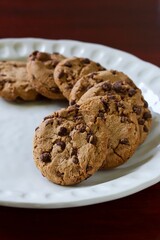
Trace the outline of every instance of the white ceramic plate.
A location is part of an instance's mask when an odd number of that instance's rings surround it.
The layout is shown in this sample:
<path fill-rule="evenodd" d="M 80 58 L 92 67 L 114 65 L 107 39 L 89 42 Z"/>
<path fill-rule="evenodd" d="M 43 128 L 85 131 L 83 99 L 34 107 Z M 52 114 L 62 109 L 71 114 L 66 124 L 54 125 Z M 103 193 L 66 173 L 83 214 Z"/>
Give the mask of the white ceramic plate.
<path fill-rule="evenodd" d="M 142 90 L 144 95 L 150 106 L 153 116 L 153 125 L 151 133 L 143 145 L 141 145 L 132 158 L 125 164 L 113 170 L 108 171 L 98 172 L 92 177 L 76 186 L 68 187 L 59 186 L 52 183 L 45 179 L 36 168 L 33 162 L 32 153 L 32 141 L 35 127 L 40 123 L 43 117 L 52 112 L 66 106 L 66 102 L 38 102 L 22 104 L 10 103 L 0 99 L 0 204 L 9 206 L 39 208 L 56 208 L 80 206 L 108 201 L 126 196 L 132 194 L 148 187 L 156 183 L 160 180 L 160 82 L 160 69 L 152 64 L 145 62 L 130 54 L 108 47 L 100 45 L 75 41 L 65 40 L 25 39 L 0 39 L 0 60 L 13 59 L 25 59 L 32 51 L 37 50 L 51 52 L 57 51 L 67 56 L 81 56 L 90 58 L 100 63 L 107 68 L 117 69 L 123 71 L 131 77 Z"/>

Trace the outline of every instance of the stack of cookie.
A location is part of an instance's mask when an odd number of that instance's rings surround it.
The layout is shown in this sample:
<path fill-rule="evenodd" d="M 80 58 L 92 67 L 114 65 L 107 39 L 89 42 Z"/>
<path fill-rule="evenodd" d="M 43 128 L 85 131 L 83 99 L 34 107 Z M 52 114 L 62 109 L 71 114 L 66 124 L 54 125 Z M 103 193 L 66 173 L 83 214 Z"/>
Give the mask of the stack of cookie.
<path fill-rule="evenodd" d="M 43 122 L 36 129 L 34 140 L 34 147 L 33 152 L 35 163 L 43 175 L 56 184 L 65 185 L 71 185 L 76 184 L 86 179 L 91 176 L 100 169 L 105 169 L 114 168 L 126 162 L 134 153 L 139 145 L 144 142 L 150 130 L 152 117 L 147 103 L 142 95 L 141 91 L 135 84 L 126 74 L 113 70 L 107 70 L 99 64 L 87 58 L 79 58 L 77 57 L 67 58 L 58 53 L 49 54 L 36 51 L 29 56 L 27 64 L 25 68 L 27 79 L 24 84 L 23 90 L 33 91 L 32 96 L 28 99 L 21 94 L 16 89 L 16 95 L 15 99 L 19 97 L 25 100 L 35 100 L 40 95 L 56 100 L 65 98 L 69 101 L 69 105 L 66 109 L 62 109 L 44 118 Z M 4 93 L 7 85 L 11 83 L 2 73 L 0 76 L 0 96 L 5 97 Z M 19 67 L 15 67 L 14 72 L 18 79 L 18 75 L 15 70 Z M 11 100 L 11 97 L 7 96 L 6 100 Z M 16 80 L 13 84 L 17 83 Z"/>

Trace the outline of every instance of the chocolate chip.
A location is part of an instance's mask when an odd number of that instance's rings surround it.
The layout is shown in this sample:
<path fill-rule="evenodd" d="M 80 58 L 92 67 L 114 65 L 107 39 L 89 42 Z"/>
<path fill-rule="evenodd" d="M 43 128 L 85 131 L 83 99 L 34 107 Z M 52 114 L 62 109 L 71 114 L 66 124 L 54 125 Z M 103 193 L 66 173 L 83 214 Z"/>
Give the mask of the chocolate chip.
<path fill-rule="evenodd" d="M 140 106 L 134 105 L 133 107 L 133 111 L 138 115 L 140 115 L 142 110 Z"/>
<path fill-rule="evenodd" d="M 65 142 L 58 140 L 57 139 L 56 143 L 59 147 L 60 145 L 62 152 L 64 150 L 66 146 Z"/>
<path fill-rule="evenodd" d="M 78 157 L 74 156 L 72 160 L 72 161 L 74 164 L 78 164 L 79 162 L 79 161 Z"/>
<path fill-rule="evenodd" d="M 107 110 L 108 112 L 109 106 L 109 105 L 107 101 L 102 98 L 101 101 L 106 112 Z"/>
<path fill-rule="evenodd" d="M 98 118 L 99 117 L 103 119 L 104 117 L 104 112 L 101 110 L 99 110 L 98 114 Z"/>
<path fill-rule="evenodd" d="M 76 120 L 81 119 L 82 119 L 82 116 L 80 115 L 78 115 L 79 110 L 79 106 L 80 105 L 76 104 L 74 106 L 74 116 L 73 116 L 75 120 L 78 119 Z M 69 110 L 68 109 L 68 113 L 73 112 L 73 109 Z"/>
<path fill-rule="evenodd" d="M 145 99 L 144 101 L 144 107 L 147 108 L 148 108 L 148 103 Z"/>
<path fill-rule="evenodd" d="M 35 60 L 38 53 L 38 51 L 34 51 L 33 53 L 29 55 L 30 59 L 34 61 Z"/>
<path fill-rule="evenodd" d="M 54 114 L 55 117 L 59 117 L 59 113 L 58 112 L 54 112 Z M 53 116 L 53 115 L 49 115 L 52 116 Z"/>
<path fill-rule="evenodd" d="M 77 148 L 73 148 L 71 154 L 72 157 L 74 155 L 77 156 Z"/>
<path fill-rule="evenodd" d="M 125 100 L 125 96 L 121 95 L 121 100 Z"/>
<path fill-rule="evenodd" d="M 83 118 L 84 117 L 80 116 L 75 115 L 74 118 L 76 120 L 82 120 Z"/>
<path fill-rule="evenodd" d="M 93 135 L 91 133 L 87 133 L 87 135 L 86 139 L 89 144 L 90 137 Z"/>
<path fill-rule="evenodd" d="M 67 134 L 68 133 L 66 128 L 65 127 L 61 127 L 58 133 L 59 136 L 66 136 Z"/>
<path fill-rule="evenodd" d="M 86 131 L 86 126 L 84 125 L 78 130 L 82 133 Z"/>
<path fill-rule="evenodd" d="M 58 78 L 63 78 L 65 75 L 64 71 L 60 71 L 58 75 Z"/>
<path fill-rule="evenodd" d="M 123 86 L 121 81 L 118 81 L 113 84 L 113 89 L 118 93 L 125 93 L 126 91 L 126 90 Z"/>
<path fill-rule="evenodd" d="M 59 52 L 54 52 L 51 54 L 58 55 L 59 55 Z"/>
<path fill-rule="evenodd" d="M 75 106 L 77 110 L 78 110 L 80 106 L 77 104 Z"/>
<path fill-rule="evenodd" d="M 52 73 L 47 76 L 51 79 L 53 79 L 53 73 Z"/>
<path fill-rule="evenodd" d="M 39 128 L 39 126 L 35 128 L 35 130 L 36 132 Z"/>
<path fill-rule="evenodd" d="M 0 81 L 0 90 L 4 88 L 6 82 L 7 81 L 4 80 Z"/>
<path fill-rule="evenodd" d="M 50 54 L 43 52 L 38 52 L 36 55 L 37 59 L 40 61 L 44 61 L 51 60 L 51 58 Z"/>
<path fill-rule="evenodd" d="M 129 142 L 128 138 L 124 138 L 120 139 L 119 143 L 121 144 L 128 145 L 129 143 Z"/>
<path fill-rule="evenodd" d="M 0 73 L 0 76 L 8 76 L 6 74 Z"/>
<path fill-rule="evenodd" d="M 67 67 L 72 67 L 72 64 L 69 62 L 67 62 L 63 65 Z"/>
<path fill-rule="evenodd" d="M 91 78 L 94 78 L 98 73 L 97 72 L 93 72 L 89 74 L 90 79 Z"/>
<path fill-rule="evenodd" d="M 147 127 L 146 126 L 145 124 L 143 128 L 144 132 L 148 132 L 149 131 Z"/>
<path fill-rule="evenodd" d="M 60 91 L 58 87 L 53 87 L 49 89 L 54 93 L 60 93 Z"/>
<path fill-rule="evenodd" d="M 96 136 L 93 136 L 92 133 L 88 133 L 87 135 L 87 139 L 86 139 L 88 143 L 90 143 L 94 145 L 96 144 L 97 140 Z"/>
<path fill-rule="evenodd" d="M 136 94 L 136 90 L 132 88 L 128 90 L 128 95 L 131 97 L 135 95 Z"/>
<path fill-rule="evenodd" d="M 33 56 L 31 55 L 36 56 L 39 51 L 35 50 L 30 56 Z"/>
<path fill-rule="evenodd" d="M 89 62 L 91 61 L 87 58 L 84 58 L 82 61 L 82 63 L 87 64 L 91 63 Z"/>
<path fill-rule="evenodd" d="M 105 71 L 106 69 L 107 68 L 103 67 L 102 66 L 101 71 Z"/>
<path fill-rule="evenodd" d="M 51 157 L 49 152 L 45 152 L 40 155 L 40 159 L 42 162 L 47 163 L 51 162 Z"/>
<path fill-rule="evenodd" d="M 102 89 L 106 91 L 110 91 L 112 87 L 110 83 L 105 82 L 102 86 Z"/>
<path fill-rule="evenodd" d="M 116 75 L 117 71 L 115 70 L 111 70 L 111 73 L 114 75 Z"/>
<path fill-rule="evenodd" d="M 49 115 L 43 118 L 45 119 L 42 120 L 46 121 L 45 120 L 53 118 L 53 115 Z"/>
<path fill-rule="evenodd" d="M 12 79 L 8 79 L 10 78 L 3 80 L 5 83 L 15 83 L 16 81 Z"/>
<path fill-rule="evenodd" d="M 35 80 L 36 79 L 34 75 L 32 73 L 32 80 Z"/>
<path fill-rule="evenodd" d="M 13 64 L 13 65 L 16 69 L 18 66 L 17 64 Z"/>
<path fill-rule="evenodd" d="M 143 119 L 147 120 L 152 117 L 150 113 L 151 112 L 144 112 L 143 117 Z"/>
<path fill-rule="evenodd" d="M 139 125 L 144 125 L 145 121 L 144 119 L 139 119 L 138 121 Z"/>
<path fill-rule="evenodd" d="M 76 102 L 76 100 L 71 100 L 70 105 L 74 105 Z"/>
<path fill-rule="evenodd" d="M 59 177 L 61 177 L 65 174 L 63 173 L 62 173 L 58 171 L 57 170 L 56 175 Z"/>
<path fill-rule="evenodd" d="M 93 167 L 88 165 L 86 169 L 86 172 L 90 171 L 94 168 Z"/>
<path fill-rule="evenodd" d="M 116 98 L 116 96 L 114 95 L 108 95 L 108 99 L 115 100 Z"/>

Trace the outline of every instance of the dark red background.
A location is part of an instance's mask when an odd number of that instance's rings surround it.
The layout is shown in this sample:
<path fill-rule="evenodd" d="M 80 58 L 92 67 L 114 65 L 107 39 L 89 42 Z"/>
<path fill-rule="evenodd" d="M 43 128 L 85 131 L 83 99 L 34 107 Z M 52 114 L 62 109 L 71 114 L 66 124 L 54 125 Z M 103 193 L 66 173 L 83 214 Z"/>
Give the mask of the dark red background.
<path fill-rule="evenodd" d="M 0 38 L 15 37 L 37 37 L 53 39 L 71 39 L 103 44 L 129 52 L 147 61 L 160 66 L 160 1 L 156 0 L 136 0 L 132 1 L 128 0 L 85 0 L 81 1 L 71 0 L 42 0 L 30 0 L 26 1 L 20 0 L 0 0 Z M 160 183 L 159 183 L 147 189 L 125 198 L 113 201 L 95 205 L 83 207 L 66 209 L 55 209 L 45 210 L 23 209 L 4 207 L 0 207 L 0 240 L 11 239 L 97 239 L 116 239 L 123 240 L 127 239 L 146 240 L 160 240 Z"/>

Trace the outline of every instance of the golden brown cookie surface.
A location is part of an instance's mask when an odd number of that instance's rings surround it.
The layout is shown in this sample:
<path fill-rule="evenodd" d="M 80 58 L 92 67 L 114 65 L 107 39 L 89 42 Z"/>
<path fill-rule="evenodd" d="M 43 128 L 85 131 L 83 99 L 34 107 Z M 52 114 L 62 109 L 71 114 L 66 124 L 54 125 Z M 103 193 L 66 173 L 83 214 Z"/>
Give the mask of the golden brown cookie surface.
<path fill-rule="evenodd" d="M 37 91 L 33 88 L 29 80 L 28 75 L 26 68 L 26 62 L 20 61 L 1 61 L 0 64 L 0 96 L 9 101 L 14 101 L 20 98 L 21 99 L 27 101 L 32 101 L 36 99 L 38 95 Z"/>
<path fill-rule="evenodd" d="M 35 163 L 44 176 L 51 181 L 57 184 L 64 185 L 71 185 L 76 184 L 86 179 L 94 174 L 101 166 L 106 157 L 107 139 L 106 129 L 104 121 L 98 118 L 97 118 L 95 122 L 88 121 L 88 117 L 85 112 L 86 104 L 80 107 L 75 105 L 59 111 L 50 116 L 46 117 L 39 127 L 36 131 L 34 141 L 34 151 L 33 149 Z"/>
<path fill-rule="evenodd" d="M 56 83 L 62 92 L 64 96 L 68 99 L 69 99 L 70 94 L 73 87 L 80 77 L 81 77 L 89 73 L 96 71 L 104 70 L 104 66 L 103 68 L 100 64 L 90 60 L 91 59 L 85 58 L 71 57 L 73 58 L 68 58 L 60 62 L 56 67 L 54 73 L 54 78 Z"/>
<path fill-rule="evenodd" d="M 100 119 L 105 123 L 106 129 L 106 133 L 108 137 L 108 142 L 106 150 L 107 153 L 106 158 L 101 168 L 106 169 L 116 167 L 124 163 L 132 156 L 139 145 L 140 140 L 140 136 L 138 123 L 136 113 L 132 111 L 130 104 L 123 100 L 119 94 L 113 94 L 115 95 L 96 96 L 89 99 L 84 102 L 80 105 L 85 116 L 87 116 L 87 121 L 95 122 L 96 119 Z M 85 104 L 85 108 L 83 107 Z"/>
<path fill-rule="evenodd" d="M 35 51 L 29 56 L 27 64 L 27 70 L 29 74 L 30 80 L 35 89 L 42 95 L 50 99 L 63 99 L 64 97 L 55 82 L 54 79 L 53 73 L 56 66 L 61 60 L 65 59 L 65 58 L 62 54 L 56 53 L 50 54 L 45 52 L 41 52 Z"/>
<path fill-rule="evenodd" d="M 147 102 L 145 101 L 141 91 L 133 82 L 131 79 L 122 73 L 115 71 L 111 78 L 108 78 L 109 75 L 107 70 L 102 72 L 98 72 L 96 76 L 97 79 L 104 79 L 106 80 L 96 84 L 83 94 L 78 102 L 78 104 L 80 104 L 90 98 L 92 98 L 96 96 L 103 96 L 107 95 L 111 97 L 112 97 L 112 94 L 118 94 L 121 98 L 121 99 L 127 103 L 131 106 L 132 110 L 136 115 L 138 123 L 139 123 L 140 139 L 140 143 L 143 143 L 147 136 L 151 128 L 152 118 L 150 110 L 149 110 Z M 125 115 L 123 119 L 125 122 Z M 105 76 L 106 73 L 106 78 Z"/>
<path fill-rule="evenodd" d="M 123 81 L 127 82 L 134 87 L 135 87 L 135 85 L 131 79 L 125 74 L 123 72 L 119 72 L 114 70 L 107 70 L 103 71 L 100 71 L 91 73 L 84 76 L 79 79 L 74 86 L 71 91 L 69 100 L 71 105 L 79 101 L 79 100 L 90 88 L 99 83 L 102 82 L 106 81 L 110 83 L 113 83 L 117 81 Z M 108 92 L 110 89 L 108 84 L 108 86 Z"/>

